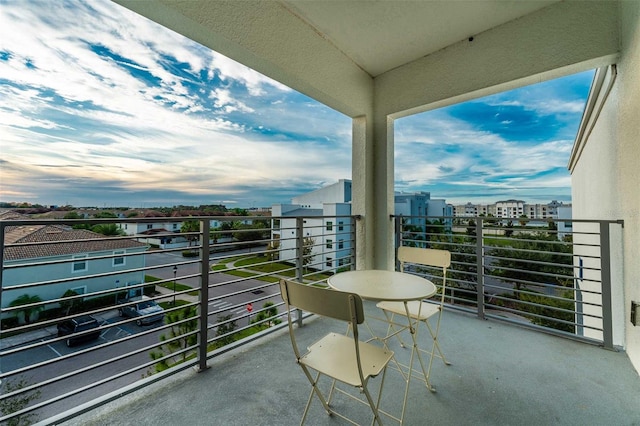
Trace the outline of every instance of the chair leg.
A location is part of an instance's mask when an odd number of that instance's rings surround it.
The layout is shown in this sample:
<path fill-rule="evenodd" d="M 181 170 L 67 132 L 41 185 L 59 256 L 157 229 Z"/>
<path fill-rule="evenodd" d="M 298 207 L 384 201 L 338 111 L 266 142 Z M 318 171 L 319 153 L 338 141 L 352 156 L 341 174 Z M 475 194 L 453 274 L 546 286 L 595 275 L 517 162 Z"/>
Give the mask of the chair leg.
<path fill-rule="evenodd" d="M 401 330 L 396 330 L 393 323 L 395 317 L 395 313 L 391 313 L 391 314 L 390 318 L 387 312 L 388 311 L 383 311 L 387 320 L 388 323 L 387 336 L 395 336 L 398 340 L 402 348 L 406 348 L 407 347 L 402 339 L 400 335 Z M 386 341 L 389 338 L 385 338 Z"/>
<path fill-rule="evenodd" d="M 314 380 L 313 378 L 308 370 L 304 365 L 300 364 L 300 365 L 312 386 L 312 389 L 309 396 L 300 424 L 303 425 L 305 421 L 313 398 L 314 392 L 321 402 L 324 408 L 328 415 L 334 414 L 330 407 L 325 398 L 320 391 L 318 387 L 319 377 L 320 379 L 320 373 L 317 374 Z"/>
<path fill-rule="evenodd" d="M 434 353 L 436 349 L 438 352 L 438 357 L 442 359 L 445 365 L 451 365 L 451 363 L 445 358 L 444 354 L 441 349 L 438 338 L 437 331 L 434 333 L 428 322 L 425 322 L 429 331 L 430 334 L 433 341 L 433 346 L 431 352 L 431 353 L 435 355 Z"/>

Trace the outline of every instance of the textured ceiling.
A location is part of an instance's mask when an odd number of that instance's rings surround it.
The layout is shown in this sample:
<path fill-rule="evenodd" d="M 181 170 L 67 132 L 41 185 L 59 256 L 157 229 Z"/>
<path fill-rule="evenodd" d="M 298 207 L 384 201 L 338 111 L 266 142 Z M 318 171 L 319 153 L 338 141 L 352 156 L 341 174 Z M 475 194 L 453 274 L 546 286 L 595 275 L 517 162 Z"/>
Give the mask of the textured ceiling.
<path fill-rule="evenodd" d="M 298 0 L 282 0 L 282 4 L 333 44 L 361 68 L 373 77 L 492 28 L 523 16 L 556 2 L 558 0 L 540 1 L 457 1 L 363 0 L 328 0 L 320 1 Z"/>

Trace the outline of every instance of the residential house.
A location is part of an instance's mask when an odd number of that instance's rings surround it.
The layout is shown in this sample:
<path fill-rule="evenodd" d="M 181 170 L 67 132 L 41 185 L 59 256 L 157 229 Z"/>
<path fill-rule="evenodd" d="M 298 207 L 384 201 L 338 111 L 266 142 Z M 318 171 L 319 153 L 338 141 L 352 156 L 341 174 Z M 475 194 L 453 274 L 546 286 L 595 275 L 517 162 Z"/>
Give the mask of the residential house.
<path fill-rule="evenodd" d="M 109 238 L 85 229 L 73 229 L 65 225 L 21 225 L 7 227 L 4 238 L 5 244 L 23 244 L 16 246 L 6 247 L 4 251 L 4 269 L 2 279 L 2 308 L 9 306 L 12 301 L 26 293 L 24 289 L 11 290 L 13 287 L 31 283 L 60 281 L 56 283 L 32 288 L 28 290 L 28 296 L 39 296 L 43 301 L 59 299 L 68 290 L 87 295 L 105 290 L 144 283 L 144 272 L 135 270 L 145 266 L 145 252 L 149 246 L 131 239 L 119 239 Z M 17 215 L 3 214 L 0 219 L 5 220 L 26 219 Z M 110 273 L 108 277 L 101 276 Z"/>

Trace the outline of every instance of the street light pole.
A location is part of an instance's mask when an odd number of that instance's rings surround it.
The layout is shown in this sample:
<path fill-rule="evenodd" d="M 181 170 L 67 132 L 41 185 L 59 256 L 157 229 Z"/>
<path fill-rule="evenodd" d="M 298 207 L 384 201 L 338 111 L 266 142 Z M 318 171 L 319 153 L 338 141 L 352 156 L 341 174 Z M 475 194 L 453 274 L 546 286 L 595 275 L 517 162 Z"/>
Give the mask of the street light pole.
<path fill-rule="evenodd" d="M 176 304 L 176 298 L 175 294 L 176 290 L 176 281 L 177 267 L 175 264 L 173 267 L 174 280 L 173 281 L 173 306 L 177 305 Z"/>

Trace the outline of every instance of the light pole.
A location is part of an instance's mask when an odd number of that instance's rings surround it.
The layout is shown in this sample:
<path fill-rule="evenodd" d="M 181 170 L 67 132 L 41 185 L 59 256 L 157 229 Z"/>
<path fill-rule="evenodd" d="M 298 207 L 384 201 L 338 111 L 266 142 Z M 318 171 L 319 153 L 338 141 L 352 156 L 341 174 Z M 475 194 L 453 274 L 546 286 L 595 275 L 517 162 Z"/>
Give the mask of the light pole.
<path fill-rule="evenodd" d="M 173 306 L 177 305 L 176 304 L 176 298 L 175 294 L 176 290 L 176 281 L 177 267 L 175 264 L 173 267 L 173 273 L 174 277 L 173 284 Z"/>

